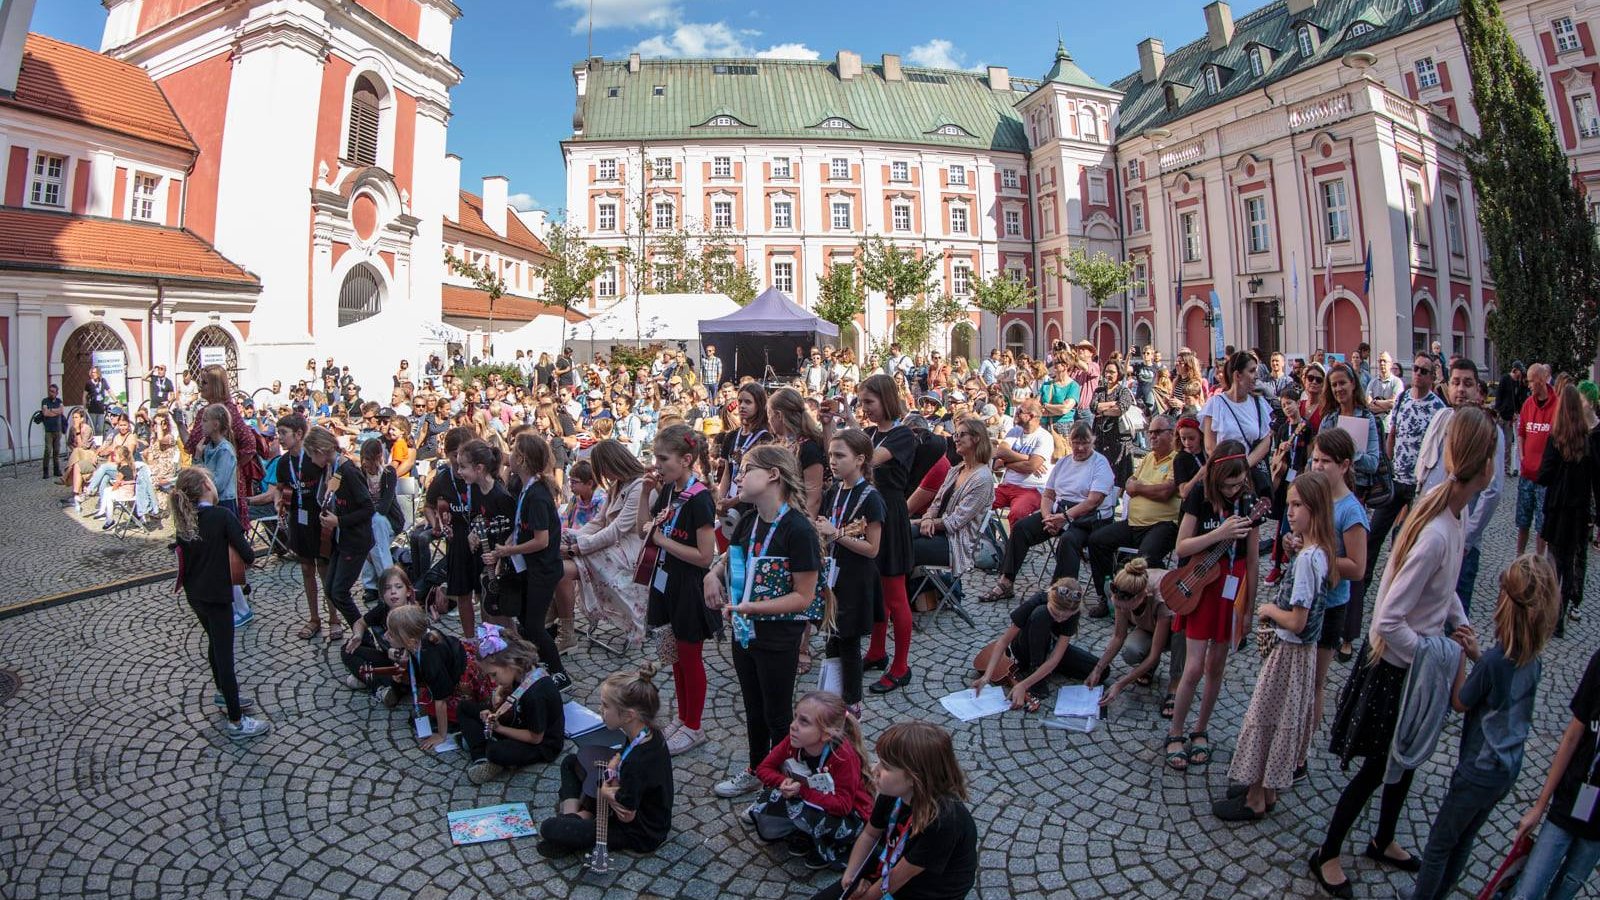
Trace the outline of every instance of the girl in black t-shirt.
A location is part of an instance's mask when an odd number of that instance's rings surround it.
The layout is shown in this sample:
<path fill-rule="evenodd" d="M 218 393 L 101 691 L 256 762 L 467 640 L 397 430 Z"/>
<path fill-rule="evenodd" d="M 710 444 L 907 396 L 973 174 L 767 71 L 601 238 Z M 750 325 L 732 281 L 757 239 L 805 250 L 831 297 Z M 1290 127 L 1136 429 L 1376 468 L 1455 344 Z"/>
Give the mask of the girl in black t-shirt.
<path fill-rule="evenodd" d="M 600 713 L 605 726 L 622 732 L 627 741 L 605 766 L 604 778 L 597 778 L 593 795 L 586 796 L 585 782 L 589 773 L 579 753 L 570 754 L 562 761 L 558 814 L 541 822 L 537 853 L 549 859 L 589 850 L 596 844 L 594 806 L 601 801 L 609 804 L 608 845 L 610 849 L 650 852 L 662 845 L 670 834 L 674 789 L 671 755 L 654 722 L 660 710 L 660 697 L 652 682 L 657 666 L 646 661 L 637 672 L 614 673 L 602 683 Z"/>
<path fill-rule="evenodd" d="M 479 667 L 496 682 L 496 690 L 487 703 L 462 702 L 458 709 L 461 735 L 471 761 L 468 772 L 470 782 L 481 785 L 501 775 L 504 769 L 554 761 L 559 755 L 565 738 L 563 703 L 560 692 L 552 679 L 540 665 L 534 645 L 486 624 L 478 630 Z"/>
<path fill-rule="evenodd" d="M 525 431 L 517 436 L 511 455 L 511 468 L 522 484 L 513 502 L 510 532 L 505 543 L 486 553 L 483 558 L 487 565 L 499 565 L 503 573 L 502 590 L 520 584 L 522 592 L 518 622 L 521 635 L 532 640 L 559 690 L 569 687 L 571 682 L 564 670 L 556 643 L 545 624 L 549 609 L 562 574 L 560 547 L 561 528 L 550 477 L 551 465 L 549 446 L 542 437 L 531 431 Z"/>
<path fill-rule="evenodd" d="M 649 574 L 647 626 L 658 630 L 668 625 L 671 643 L 661 642 L 672 664 L 678 719 L 667 727 L 667 748 L 675 755 L 706 741 L 700 725 L 707 689 L 701 644 L 717 632 L 718 619 L 705 602 L 702 583 L 717 549 L 714 533 L 715 507 L 710 489 L 692 472 L 697 462 L 703 462 L 706 439 L 687 425 L 676 424 L 659 431 L 654 443 L 655 466 L 645 471 L 642 490 L 650 502 L 640 504 L 636 527 L 645 540 L 647 556 L 651 546 L 659 550 Z"/>
<path fill-rule="evenodd" d="M 320 501 L 320 530 L 325 535 L 332 534 L 331 557 L 322 587 L 343 620 L 330 623 L 329 639 L 338 641 L 344 638 L 343 624 L 352 624 L 362 614 L 351 594 L 374 542 L 371 524 L 375 509 L 364 475 L 356 464 L 341 455 L 337 440 L 331 432 L 319 426 L 312 426 L 304 438 L 304 446 L 308 455 L 325 473 L 315 489 Z"/>
<path fill-rule="evenodd" d="M 467 544 L 469 557 L 466 564 L 470 584 L 463 607 L 471 605 L 471 594 L 484 594 L 483 582 L 485 573 L 499 574 L 499 570 L 512 568 L 497 557 L 493 560 L 496 570 L 486 570 L 489 550 L 504 546 L 511 538 L 516 501 L 499 480 L 502 457 L 497 447 L 480 440 L 473 440 L 462 446 L 455 456 L 454 473 L 465 486 Z M 486 596 L 481 599 L 484 618 L 506 627 L 521 608 L 521 591 L 515 587 L 520 578 L 510 577 L 511 590 L 501 592 L 492 610 Z M 467 616 L 463 613 L 462 621 L 463 635 L 476 633 L 468 630 Z"/>
<path fill-rule="evenodd" d="M 884 502 L 868 478 L 874 448 L 869 437 L 857 428 L 836 432 L 830 443 L 829 457 L 837 482 L 824 498 L 814 528 L 828 544 L 835 568 L 830 588 L 834 599 L 834 630 L 826 645 L 827 658 L 839 660 L 841 683 L 840 695 L 857 715 L 862 697 L 862 673 L 861 638 L 871 633 L 875 622 L 882 617 L 882 588 L 875 561 L 879 550 L 885 512 Z"/>
<path fill-rule="evenodd" d="M 808 519 L 814 519 L 819 513 L 827 470 L 822 428 L 806 406 L 806 401 L 799 392 L 791 388 L 781 388 L 770 395 L 767 402 L 769 426 L 777 444 L 790 451 L 797 459 L 805 493 L 803 511 Z M 799 650 L 799 673 L 803 674 L 811 670 L 810 640 L 814 627 L 809 625 L 803 630 Z"/>
<path fill-rule="evenodd" d="M 748 452 L 739 476 L 740 494 L 753 504 L 753 513 L 742 518 L 730 542 L 730 553 L 741 550 L 745 561 L 745 584 L 734 587 L 742 596 L 735 603 L 724 586 L 730 567 L 727 560 L 712 568 L 703 581 L 706 603 L 722 609 L 733 621 L 733 661 L 740 685 L 747 720 L 749 765 L 730 779 L 715 786 L 716 795 L 729 798 L 756 791 L 761 785 L 753 771 L 787 733 L 793 714 L 793 690 L 797 675 L 799 642 L 806 624 L 805 614 L 816 596 L 822 558 L 816 530 L 804 511 L 805 489 L 794 454 L 769 444 Z M 781 582 L 759 598 L 752 568 L 762 556 L 787 559 L 788 591 L 779 595 Z"/>
<path fill-rule="evenodd" d="M 978 863 L 976 826 L 965 804 L 968 789 L 948 732 L 932 723 L 914 721 L 894 724 L 881 733 L 875 745 L 877 797 L 869 822 L 856 842 L 842 878 L 815 894 L 813 900 L 837 900 L 859 896 L 892 896 L 898 900 L 961 900 L 974 888 Z"/>
<path fill-rule="evenodd" d="M 418 697 L 421 688 L 427 688 L 429 694 L 427 706 L 418 705 L 415 710 L 419 718 L 429 717 L 431 733 L 420 741 L 424 750 L 432 751 L 447 737 L 451 719 L 451 707 L 456 701 L 456 689 L 468 667 L 466 651 L 460 640 L 433 627 L 426 612 L 420 606 L 405 606 L 391 612 L 388 617 L 388 638 L 392 646 L 403 653 L 405 675 L 396 675 L 397 687 L 411 678 L 410 691 Z"/>
<path fill-rule="evenodd" d="M 378 580 L 379 601 L 353 623 L 351 635 L 341 647 L 341 659 L 349 673 L 344 680 L 345 685 L 354 690 L 372 690 L 377 684 L 376 678 L 361 678 L 362 667 L 385 667 L 392 664 L 387 651 L 388 645 L 385 637 L 389 614 L 400 607 L 417 603 L 412 583 L 404 568 L 392 565 L 380 574 Z"/>
<path fill-rule="evenodd" d="M 1015 682 L 1009 691 L 1012 709 L 1036 710 L 1047 693 L 1046 680 L 1057 673 L 1073 678 L 1086 678 L 1095 665 L 1095 658 L 1086 651 L 1070 646 L 1079 629 L 1082 594 L 1076 579 L 1060 579 L 1047 590 L 1035 593 L 1013 611 L 1006 629 L 998 640 L 989 646 L 987 667 L 972 685 L 976 694 L 991 683 L 1003 682 L 1005 648 L 1015 661 Z"/>
<path fill-rule="evenodd" d="M 915 484 L 911 475 L 918 445 L 915 435 L 899 421 L 907 414 L 903 400 L 892 378 L 880 374 L 867 377 L 857 391 L 861 415 L 874 424 L 865 430 L 874 448 L 871 462 L 875 486 L 886 506 L 880 546 L 876 559 L 888 620 L 876 622 L 864 669 L 887 668 L 884 676 L 869 689 L 874 693 L 887 693 L 910 683 L 909 648 L 912 635 L 911 611 L 907 595 L 906 577 L 912 569 L 912 533 L 906 501 Z M 887 656 L 887 635 L 890 622 L 894 626 L 895 652 L 892 665 Z M 848 405 L 841 410 L 849 427 L 858 427 Z"/>
<path fill-rule="evenodd" d="M 463 633 L 468 633 L 475 624 L 472 596 L 476 589 L 477 571 L 474 555 L 468 542 L 471 507 L 476 493 L 470 482 L 459 475 L 455 457 L 463 446 L 476 438 L 473 429 L 462 426 L 449 429 L 444 436 L 442 451 L 446 465 L 438 466 L 425 494 L 424 515 L 434 534 L 445 536 L 446 581 L 441 598 L 430 599 L 435 613 L 444 614 L 453 602 L 459 608 Z"/>

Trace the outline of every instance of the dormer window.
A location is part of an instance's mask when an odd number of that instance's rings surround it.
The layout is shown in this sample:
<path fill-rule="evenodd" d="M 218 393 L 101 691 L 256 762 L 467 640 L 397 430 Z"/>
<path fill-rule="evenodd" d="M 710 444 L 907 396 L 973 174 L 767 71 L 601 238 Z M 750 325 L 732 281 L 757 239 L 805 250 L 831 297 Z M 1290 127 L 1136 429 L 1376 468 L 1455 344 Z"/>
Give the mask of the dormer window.
<path fill-rule="evenodd" d="M 1426 0 L 1407 0 L 1407 7 L 1410 13 L 1414 15 L 1419 15 L 1426 9 Z"/>
<path fill-rule="evenodd" d="M 1272 51 L 1260 44 L 1252 44 L 1246 51 L 1252 77 L 1261 77 L 1272 62 Z"/>
<path fill-rule="evenodd" d="M 816 125 L 815 127 L 823 129 L 846 130 L 856 129 L 857 127 L 848 120 L 841 117 L 834 116 L 826 118 Z"/>
<path fill-rule="evenodd" d="M 715 114 L 696 127 L 711 127 L 715 128 L 738 127 L 751 127 L 746 123 L 730 113 L 720 112 Z"/>
<path fill-rule="evenodd" d="M 1214 95 L 1220 93 L 1221 87 L 1221 78 L 1218 66 L 1213 65 L 1209 65 L 1204 68 L 1204 77 L 1207 91 Z"/>
<path fill-rule="evenodd" d="M 1192 93 L 1193 89 L 1189 86 L 1178 82 L 1168 82 L 1163 89 L 1164 107 L 1169 111 L 1176 111 L 1188 98 Z"/>
<path fill-rule="evenodd" d="M 653 85 L 652 97 L 664 97 L 666 94 L 666 85 Z"/>
<path fill-rule="evenodd" d="M 620 87 L 608 87 L 605 95 L 609 98 L 618 98 L 620 95 Z"/>
<path fill-rule="evenodd" d="M 1347 31 L 1346 38 L 1351 39 L 1358 38 L 1374 31 L 1374 26 L 1369 23 L 1363 21 L 1352 24 Z"/>
<path fill-rule="evenodd" d="M 934 133 L 940 136 L 961 137 L 971 137 L 970 133 L 957 125 L 947 123 L 936 128 Z"/>
<path fill-rule="evenodd" d="M 1302 56 L 1309 57 L 1315 54 L 1316 48 L 1316 37 L 1313 27 L 1308 24 L 1301 24 L 1296 27 L 1296 34 L 1299 50 Z"/>

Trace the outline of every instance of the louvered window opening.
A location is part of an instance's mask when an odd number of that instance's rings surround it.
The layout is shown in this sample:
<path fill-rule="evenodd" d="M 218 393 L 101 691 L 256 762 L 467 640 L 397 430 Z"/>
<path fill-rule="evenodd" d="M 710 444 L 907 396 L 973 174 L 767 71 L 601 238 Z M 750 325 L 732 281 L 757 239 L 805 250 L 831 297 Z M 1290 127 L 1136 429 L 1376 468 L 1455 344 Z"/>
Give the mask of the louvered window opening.
<path fill-rule="evenodd" d="M 358 266 L 347 274 L 341 287 L 337 324 L 341 327 L 359 322 L 377 315 L 381 310 L 380 284 L 375 273 L 367 266 Z"/>
<path fill-rule="evenodd" d="M 368 80 L 364 78 L 358 81 L 351 100 L 349 129 L 345 153 L 347 159 L 358 164 L 377 165 L 380 128 L 380 116 L 379 99 L 376 91 Z"/>

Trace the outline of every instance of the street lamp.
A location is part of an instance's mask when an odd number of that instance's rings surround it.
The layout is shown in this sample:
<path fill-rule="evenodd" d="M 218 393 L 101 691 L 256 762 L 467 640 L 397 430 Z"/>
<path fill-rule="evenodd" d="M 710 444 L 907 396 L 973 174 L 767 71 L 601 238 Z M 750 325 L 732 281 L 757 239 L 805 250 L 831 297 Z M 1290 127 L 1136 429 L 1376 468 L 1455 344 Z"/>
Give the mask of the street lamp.
<path fill-rule="evenodd" d="M 1264 279 L 1258 275 L 1254 275 L 1248 279 L 1247 283 L 1250 294 L 1255 295 L 1259 292 L 1264 283 Z"/>
<path fill-rule="evenodd" d="M 1282 307 L 1278 298 L 1273 298 L 1268 301 L 1269 307 L 1267 313 L 1267 323 L 1274 328 L 1281 326 L 1284 321 L 1284 317 Z"/>

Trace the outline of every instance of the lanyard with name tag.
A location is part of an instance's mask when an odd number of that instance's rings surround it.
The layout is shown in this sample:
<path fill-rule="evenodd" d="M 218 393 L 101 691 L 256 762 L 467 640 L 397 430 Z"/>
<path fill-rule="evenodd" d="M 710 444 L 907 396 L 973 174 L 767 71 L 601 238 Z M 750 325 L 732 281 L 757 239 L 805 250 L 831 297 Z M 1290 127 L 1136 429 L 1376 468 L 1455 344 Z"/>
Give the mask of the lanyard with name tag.
<path fill-rule="evenodd" d="M 1586 822 L 1591 821 L 1597 801 L 1600 800 L 1600 788 L 1592 783 L 1597 765 L 1600 765 L 1600 728 L 1593 728 L 1600 723 L 1591 723 L 1591 730 L 1597 731 L 1595 751 L 1587 774 L 1579 789 L 1571 814 L 1574 819 Z"/>

